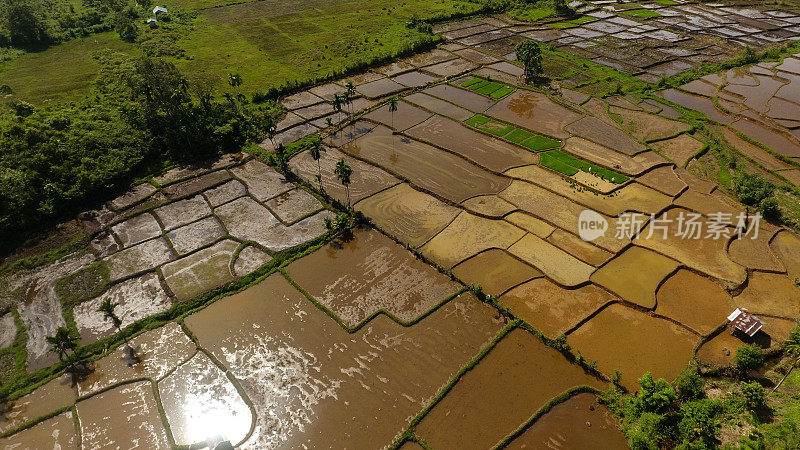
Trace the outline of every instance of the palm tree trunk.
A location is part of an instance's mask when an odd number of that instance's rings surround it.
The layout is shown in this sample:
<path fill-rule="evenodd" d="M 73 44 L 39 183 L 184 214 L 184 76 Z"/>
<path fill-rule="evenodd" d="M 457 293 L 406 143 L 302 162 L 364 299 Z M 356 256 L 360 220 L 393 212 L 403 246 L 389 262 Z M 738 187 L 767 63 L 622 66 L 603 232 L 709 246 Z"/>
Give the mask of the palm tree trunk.
<path fill-rule="evenodd" d="M 320 192 L 324 192 L 321 174 L 321 158 L 317 160 L 318 164 L 318 177 L 320 188 Z"/>
<path fill-rule="evenodd" d="M 785 380 L 791 373 L 794 368 L 795 368 L 795 364 L 793 364 L 784 376 L 780 381 L 773 389 L 771 392 L 774 393 L 782 384 Z"/>

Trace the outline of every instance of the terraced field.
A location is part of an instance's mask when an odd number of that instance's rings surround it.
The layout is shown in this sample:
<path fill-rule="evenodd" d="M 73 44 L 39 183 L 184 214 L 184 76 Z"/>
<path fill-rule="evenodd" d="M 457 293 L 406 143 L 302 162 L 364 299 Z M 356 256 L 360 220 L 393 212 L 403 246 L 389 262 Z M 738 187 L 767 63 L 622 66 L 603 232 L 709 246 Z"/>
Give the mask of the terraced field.
<path fill-rule="evenodd" d="M 704 123 L 755 168 L 793 190 L 800 186 L 800 101 L 796 95 L 800 56 L 705 76 L 682 86 L 646 95 L 595 96 L 575 79 L 538 90 L 522 84 L 512 47 L 527 37 L 594 54 L 594 62 L 616 67 L 602 52 L 620 42 L 644 42 L 652 47 L 619 65 L 644 81 L 729 55 L 738 44 L 765 45 L 778 36 L 800 36 L 793 13 L 736 7 L 648 4 L 636 9 L 598 2 L 579 6 L 591 20 L 535 26 L 500 16 L 445 23 L 436 29 L 448 40 L 432 51 L 282 98 L 287 113 L 274 139 L 262 142 L 264 152 L 319 132 L 325 149 L 318 162 L 306 151 L 292 155 L 283 174 L 255 155 L 237 154 L 193 166 L 175 168 L 79 218 L 92 237 L 90 248 L 37 268 L 2 274 L 0 304 L 13 305 L 0 322 L 0 349 L 24 340 L 24 361 L 16 361 L 15 371 L 39 374 L 58 361 L 46 339 L 61 325 L 78 331 L 82 346 L 98 346 L 92 374 L 72 385 L 66 375 L 41 376 L 41 385 L 12 400 L 0 425 L 0 445 L 99 449 L 137 442 L 143 447 L 210 446 L 225 440 L 240 448 L 355 447 L 442 448 L 507 446 L 513 448 L 625 448 L 628 441 L 598 396 L 612 381 L 633 392 L 644 372 L 672 382 L 691 362 L 730 367 L 732 350 L 748 341 L 767 348 L 786 339 L 800 312 L 800 237 L 788 227 L 766 222 L 716 184 L 698 176 L 709 139 L 697 126 Z M 117 311 L 142 361 L 128 366 L 124 346 L 97 308 L 108 297 L 119 304 Z M 727 314 L 741 306 L 768 322 L 753 340 L 728 333 Z M 367 222 L 340 233 L 330 223 L 348 200 Z M 334 110 L 331 99 L 352 82 L 357 96 L 345 111 Z M 604 233 L 587 238 L 582 227 L 587 213 L 607 226 Z M 348 186 L 340 183 L 336 167 L 342 160 L 354 170 Z M 685 220 L 697 224 L 697 239 L 687 233 Z M 688 25 L 670 19 L 689 16 Z"/>

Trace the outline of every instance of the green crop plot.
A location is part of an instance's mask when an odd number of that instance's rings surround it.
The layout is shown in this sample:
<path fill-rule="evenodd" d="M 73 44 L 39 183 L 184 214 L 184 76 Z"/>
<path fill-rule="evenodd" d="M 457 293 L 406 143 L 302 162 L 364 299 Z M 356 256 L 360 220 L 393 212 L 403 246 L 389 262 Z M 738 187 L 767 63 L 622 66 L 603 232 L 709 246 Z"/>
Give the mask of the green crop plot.
<path fill-rule="evenodd" d="M 499 99 L 503 98 L 516 90 L 516 87 L 507 84 L 491 81 L 479 77 L 475 77 L 457 85 L 459 86 L 490 97 L 494 99 Z"/>
<path fill-rule="evenodd" d="M 560 146 L 560 141 L 537 135 L 529 131 L 490 118 L 482 115 L 476 115 L 465 121 L 466 124 L 485 132 L 509 141 L 535 151 L 540 151 Z"/>
<path fill-rule="evenodd" d="M 534 135 L 521 143 L 521 145 L 531 150 L 536 151 L 540 151 L 557 147 L 560 145 L 560 141 L 552 139 L 537 135 Z"/>
<path fill-rule="evenodd" d="M 630 179 L 626 176 L 582 160 L 567 154 L 560 150 L 555 149 L 544 152 L 541 157 L 541 164 L 546 167 L 569 176 L 575 175 L 578 171 L 582 171 L 593 174 L 609 182 L 621 184 Z"/>
<path fill-rule="evenodd" d="M 659 13 L 646 9 L 634 9 L 630 10 L 619 11 L 623 14 L 631 15 L 643 18 L 649 18 L 660 17 Z"/>
<path fill-rule="evenodd" d="M 533 133 L 526 130 L 521 129 L 517 128 L 506 136 L 505 135 L 505 139 L 510 141 L 516 144 L 519 144 L 526 140 L 534 135 Z"/>

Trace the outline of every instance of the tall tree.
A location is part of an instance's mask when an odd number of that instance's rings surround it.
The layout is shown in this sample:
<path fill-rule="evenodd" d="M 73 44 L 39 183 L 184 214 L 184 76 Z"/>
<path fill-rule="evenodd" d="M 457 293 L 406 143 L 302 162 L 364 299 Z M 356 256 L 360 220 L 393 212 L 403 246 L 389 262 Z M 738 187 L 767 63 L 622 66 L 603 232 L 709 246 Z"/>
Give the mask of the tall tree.
<path fill-rule="evenodd" d="M 118 316 L 115 311 L 119 303 L 115 302 L 109 297 L 106 297 L 102 302 L 97 311 L 103 313 L 105 319 L 110 320 L 119 333 L 121 333 L 122 320 Z M 129 342 L 127 336 L 123 336 L 129 361 L 129 366 L 139 361 L 138 357 L 136 356 L 135 351 Z"/>
<path fill-rule="evenodd" d="M 309 150 L 312 159 L 316 161 L 318 165 L 318 172 L 317 179 L 319 183 L 320 192 L 324 192 L 322 181 L 321 172 L 321 154 L 327 151 L 320 141 L 315 141 Z"/>
<path fill-rule="evenodd" d="M 351 176 L 353 171 L 351 167 L 347 164 L 343 157 L 341 160 L 337 162 L 335 168 L 334 172 L 338 179 L 345 188 L 346 190 L 347 206 L 350 210 L 350 202 L 349 185 L 351 181 Z"/>
<path fill-rule="evenodd" d="M 65 327 L 58 327 L 54 335 L 46 337 L 46 341 L 52 346 L 49 351 L 58 355 L 60 362 L 67 362 L 67 369 L 72 375 L 74 384 L 78 375 L 77 356 L 77 351 L 79 338 L 69 329 Z"/>
<path fill-rule="evenodd" d="M 519 43 L 515 48 L 517 59 L 523 63 L 526 81 L 530 81 L 539 76 L 542 72 L 542 54 L 540 46 L 534 40 L 526 40 Z"/>
<path fill-rule="evenodd" d="M 391 119 L 392 129 L 394 132 L 394 114 L 398 109 L 398 102 L 397 97 L 393 97 L 389 100 L 388 107 L 391 114 Z"/>
<path fill-rule="evenodd" d="M 47 36 L 44 15 L 40 9 L 35 6 L 38 4 L 28 0 L 9 0 L 5 8 L 5 22 L 8 29 L 8 35 L 13 46 L 28 46 L 40 44 L 46 40 Z"/>

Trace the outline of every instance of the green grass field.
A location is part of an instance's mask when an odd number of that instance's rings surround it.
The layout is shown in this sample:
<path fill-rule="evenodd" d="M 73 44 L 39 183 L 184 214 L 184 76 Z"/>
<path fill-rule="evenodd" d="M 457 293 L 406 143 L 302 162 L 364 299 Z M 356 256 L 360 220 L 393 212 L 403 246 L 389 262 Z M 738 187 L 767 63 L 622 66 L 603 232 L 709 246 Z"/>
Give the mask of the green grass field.
<path fill-rule="evenodd" d="M 472 77 L 472 78 L 459 84 L 459 86 L 490 97 L 498 100 L 503 98 L 516 90 L 516 87 L 503 83 L 489 81 L 479 77 Z"/>
<path fill-rule="evenodd" d="M 648 18 L 661 17 L 657 12 L 646 9 L 632 9 L 630 10 L 624 10 L 619 12 L 623 14 L 631 15 L 643 18 Z"/>
<path fill-rule="evenodd" d="M 422 17 L 471 12 L 479 9 L 482 4 L 459 0 L 407 0 L 403 2 L 384 0 L 307 0 L 293 1 L 265 0 L 208 9 L 201 9 L 234 3 L 229 0 L 175 0 L 164 3 L 173 11 L 197 10 L 195 19 L 171 32 L 180 34 L 176 43 L 184 52 L 185 58 L 169 57 L 190 80 L 198 79 L 225 90 L 228 73 L 239 73 L 243 78 L 242 91 L 247 94 L 264 91 L 287 83 L 323 77 L 353 65 L 391 56 L 412 46 L 434 38 L 415 29 L 408 29 L 404 24 L 413 14 Z M 0 64 L 0 77 L 15 90 L 16 96 L 36 104 L 48 101 L 71 100 L 91 92 L 91 82 L 97 77 L 100 66 L 92 61 L 93 52 L 107 48 L 134 55 L 139 53 L 139 45 L 123 43 L 113 31 L 67 42 L 37 53 L 26 54 Z M 165 32 L 165 28 L 149 32 L 142 26 L 143 34 Z"/>
<path fill-rule="evenodd" d="M 106 32 L 70 41 L 63 44 L 54 46 L 41 52 L 25 53 L 13 60 L 0 63 L 0 84 L 8 84 L 12 89 L 16 98 L 20 98 L 39 104 L 55 101 L 67 101 L 74 100 L 90 92 L 92 87 L 92 83 L 99 73 L 100 66 L 93 57 L 97 52 L 107 49 L 124 53 L 132 56 L 140 54 L 136 44 L 129 44 L 121 41 L 114 32 Z"/>

